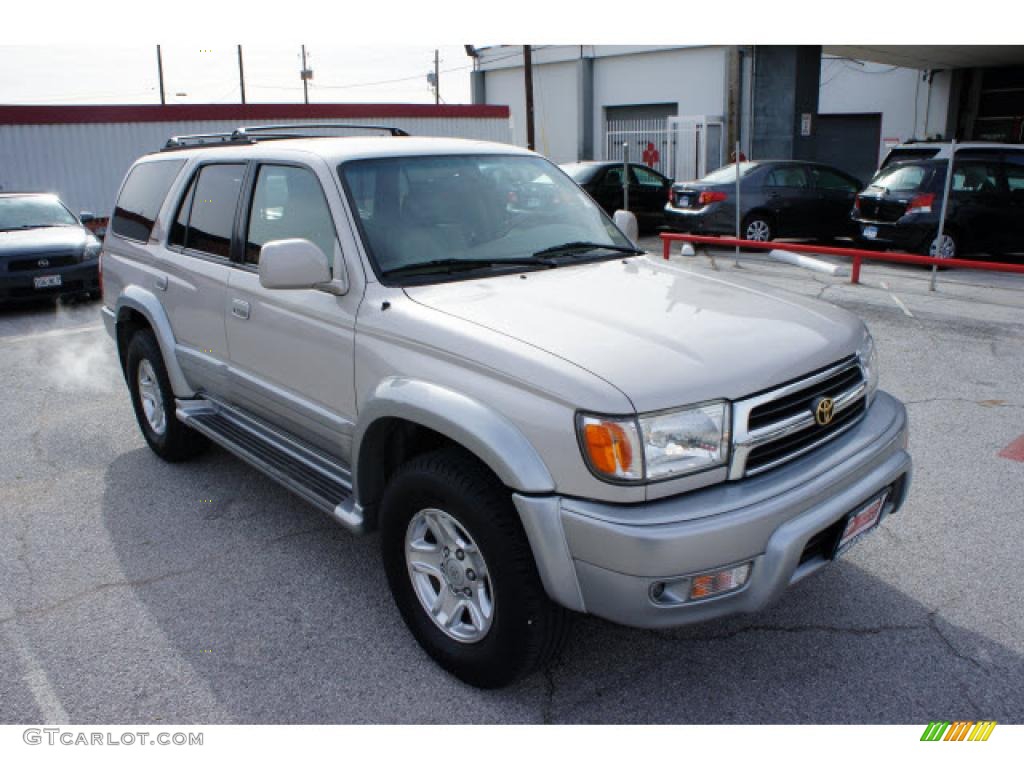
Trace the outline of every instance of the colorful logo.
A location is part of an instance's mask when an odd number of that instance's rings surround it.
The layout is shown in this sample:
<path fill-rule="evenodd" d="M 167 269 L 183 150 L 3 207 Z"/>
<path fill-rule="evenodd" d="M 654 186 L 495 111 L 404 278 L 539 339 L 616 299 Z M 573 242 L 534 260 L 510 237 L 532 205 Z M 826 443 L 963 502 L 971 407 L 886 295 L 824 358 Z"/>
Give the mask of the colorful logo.
<path fill-rule="evenodd" d="M 925 741 L 987 741 L 996 725 L 996 721 L 957 721 L 953 722 L 945 721 L 932 721 L 927 726 L 920 740 Z"/>

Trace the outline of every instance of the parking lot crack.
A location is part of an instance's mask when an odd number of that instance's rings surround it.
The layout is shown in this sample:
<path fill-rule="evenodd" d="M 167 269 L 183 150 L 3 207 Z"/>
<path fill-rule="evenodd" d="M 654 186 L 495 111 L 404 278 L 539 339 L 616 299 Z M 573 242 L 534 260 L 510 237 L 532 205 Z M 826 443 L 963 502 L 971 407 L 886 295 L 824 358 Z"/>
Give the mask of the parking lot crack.
<path fill-rule="evenodd" d="M 674 642 L 697 642 L 701 643 L 731 640 L 742 635 L 754 633 L 781 633 L 785 634 L 822 633 L 852 636 L 872 636 L 890 632 L 903 632 L 924 631 L 929 629 L 927 622 L 917 624 L 896 624 L 873 627 L 840 627 L 828 625 L 809 624 L 803 625 L 766 625 L 762 624 L 752 625 L 716 635 L 705 635 L 689 638 L 678 638 L 660 632 L 663 638 L 670 639 Z"/>
<path fill-rule="evenodd" d="M 982 400 L 974 400 L 969 398 L 959 397 L 935 397 L 916 400 L 906 400 L 902 402 L 907 406 L 913 405 L 928 404 L 948 402 L 957 402 L 977 405 L 988 408 L 1003 408 L 1024 409 L 1024 404 L 1012 403 L 1006 401 L 994 399 Z"/>
<path fill-rule="evenodd" d="M 987 669 L 984 665 L 976 659 L 971 656 L 966 654 L 959 650 L 939 627 L 937 620 L 938 616 L 937 612 L 931 612 L 928 617 L 928 625 L 933 632 L 942 642 L 956 658 L 970 663 L 980 669 Z"/>

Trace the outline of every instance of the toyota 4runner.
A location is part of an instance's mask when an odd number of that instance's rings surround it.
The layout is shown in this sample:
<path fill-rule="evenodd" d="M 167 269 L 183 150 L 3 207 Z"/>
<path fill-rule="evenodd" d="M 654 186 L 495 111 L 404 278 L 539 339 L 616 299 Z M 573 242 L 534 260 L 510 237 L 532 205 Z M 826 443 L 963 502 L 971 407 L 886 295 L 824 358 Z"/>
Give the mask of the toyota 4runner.
<path fill-rule="evenodd" d="M 544 663 L 559 649 L 570 610 L 646 628 L 675 626 L 765 607 L 791 585 L 821 568 L 904 503 L 911 474 L 905 408 L 880 389 L 873 341 L 860 319 L 825 303 L 702 275 L 650 258 L 559 168 L 532 152 L 506 145 L 403 135 L 314 137 L 280 126 L 172 139 L 164 150 L 138 159 L 123 183 L 102 252 L 103 318 L 116 344 L 141 431 L 153 451 L 170 462 L 192 458 L 211 441 L 226 448 L 357 533 L 379 531 L 384 567 L 399 611 L 417 641 L 440 665 L 474 686 L 503 686 Z M 543 205 L 520 205 L 510 192 L 524 177 L 544 186 Z"/>

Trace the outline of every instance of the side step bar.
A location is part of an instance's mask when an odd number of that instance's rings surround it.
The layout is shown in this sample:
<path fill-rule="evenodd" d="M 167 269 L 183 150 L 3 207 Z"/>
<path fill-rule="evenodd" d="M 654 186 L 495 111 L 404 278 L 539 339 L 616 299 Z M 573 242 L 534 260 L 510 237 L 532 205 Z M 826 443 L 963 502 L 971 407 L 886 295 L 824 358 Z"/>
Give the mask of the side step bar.
<path fill-rule="evenodd" d="M 176 400 L 176 415 L 179 420 L 256 468 L 329 515 L 339 523 L 357 535 L 365 531 L 365 521 L 362 509 L 354 501 L 350 471 L 320 452 L 227 405 L 208 399 Z"/>

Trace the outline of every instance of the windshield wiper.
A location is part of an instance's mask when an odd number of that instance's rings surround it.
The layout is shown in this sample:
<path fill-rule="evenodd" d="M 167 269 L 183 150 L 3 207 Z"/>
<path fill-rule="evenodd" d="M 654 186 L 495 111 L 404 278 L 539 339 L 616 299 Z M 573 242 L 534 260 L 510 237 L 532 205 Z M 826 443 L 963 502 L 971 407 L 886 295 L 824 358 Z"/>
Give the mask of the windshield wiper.
<path fill-rule="evenodd" d="M 635 255 L 641 255 L 644 251 L 632 246 L 622 246 L 611 244 L 583 241 L 573 241 L 549 247 L 538 251 L 533 254 L 535 257 L 539 257 L 575 251 L 583 251 L 587 252 L 597 250 L 608 250 L 619 253 L 625 253 Z"/>
<path fill-rule="evenodd" d="M 382 271 L 382 275 L 387 276 L 444 273 L 450 273 L 480 269 L 498 268 L 506 266 L 525 266 L 539 268 L 553 268 L 559 265 L 555 262 L 541 258 L 478 259 L 452 258 L 445 258 L 409 264 Z"/>

